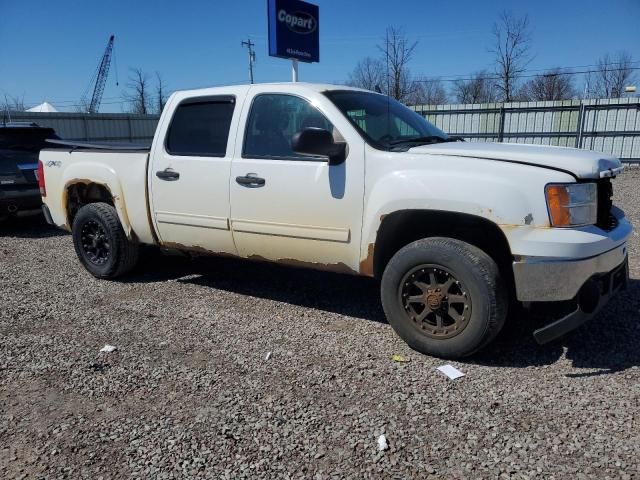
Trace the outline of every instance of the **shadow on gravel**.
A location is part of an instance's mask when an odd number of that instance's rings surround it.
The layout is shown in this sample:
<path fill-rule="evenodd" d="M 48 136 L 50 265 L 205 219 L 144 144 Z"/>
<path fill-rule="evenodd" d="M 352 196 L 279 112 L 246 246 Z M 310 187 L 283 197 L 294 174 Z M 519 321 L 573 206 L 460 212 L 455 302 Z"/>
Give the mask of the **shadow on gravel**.
<path fill-rule="evenodd" d="M 267 299 L 330 312 L 381 323 L 387 323 L 379 301 L 378 283 L 371 279 L 354 276 L 289 267 L 266 263 L 226 258 L 206 257 L 197 257 L 191 260 L 183 257 L 163 257 L 158 253 L 146 252 L 142 263 L 133 275 L 123 281 L 128 282 L 157 282 L 171 280 L 208 287 L 254 297 Z"/>
<path fill-rule="evenodd" d="M 635 366 L 640 366 L 640 325 L 638 313 L 640 306 L 640 280 L 632 279 L 629 283 L 627 290 L 618 294 L 597 316 L 573 332 L 546 345 L 538 345 L 531 336 L 532 326 L 525 318 L 521 325 L 511 325 L 488 350 L 474 357 L 471 362 L 489 366 L 526 368 L 524 367 L 550 365 L 560 359 L 563 354 L 571 361 L 573 367 L 592 371 L 567 374 L 567 377 L 578 378 L 595 376 L 619 372 Z"/>
<path fill-rule="evenodd" d="M 127 278 L 124 282 L 158 282 L 173 280 L 232 292 L 237 294 L 267 299 L 330 312 L 381 323 L 387 323 L 379 301 L 378 283 L 371 279 L 242 260 L 210 257 L 197 257 L 193 259 L 163 256 L 159 253 L 147 252 L 135 274 Z M 619 372 L 640 364 L 640 323 L 637 318 L 640 307 L 640 280 L 630 280 L 628 289 L 614 297 L 600 314 L 577 330 L 549 344 L 540 346 L 532 338 L 533 325 L 528 317 L 512 318 L 494 344 L 467 361 L 488 366 L 522 368 L 549 365 L 558 361 L 564 354 L 572 363 L 573 367 L 592 371 L 566 375 L 570 377 L 586 377 Z"/>
<path fill-rule="evenodd" d="M 68 233 L 47 224 L 42 215 L 17 218 L 10 218 L 0 224 L 0 237 L 29 238 L 44 238 L 68 235 Z"/>

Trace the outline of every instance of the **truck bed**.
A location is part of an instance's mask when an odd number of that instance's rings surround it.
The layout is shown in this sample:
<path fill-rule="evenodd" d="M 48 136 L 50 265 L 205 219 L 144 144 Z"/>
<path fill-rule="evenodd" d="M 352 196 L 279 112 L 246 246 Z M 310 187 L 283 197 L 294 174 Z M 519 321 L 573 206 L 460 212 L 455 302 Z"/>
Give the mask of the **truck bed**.
<path fill-rule="evenodd" d="M 147 193 L 147 169 L 149 154 L 149 146 L 145 145 L 122 144 L 121 145 L 55 140 L 55 148 L 41 150 L 40 157 L 43 165 L 47 196 L 43 199 L 49 210 L 54 223 L 65 230 L 71 231 L 71 219 L 68 212 L 69 198 L 73 196 L 73 188 L 85 189 L 93 185 L 103 187 L 108 193 L 109 200 L 115 207 L 128 237 L 137 239 L 143 243 L 154 244 L 155 240 L 148 212 Z"/>

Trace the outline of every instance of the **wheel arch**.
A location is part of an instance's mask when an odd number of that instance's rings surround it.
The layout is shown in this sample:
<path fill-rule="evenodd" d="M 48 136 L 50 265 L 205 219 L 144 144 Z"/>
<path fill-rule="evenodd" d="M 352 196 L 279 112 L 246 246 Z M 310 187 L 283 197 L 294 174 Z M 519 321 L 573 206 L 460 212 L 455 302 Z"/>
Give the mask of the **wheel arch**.
<path fill-rule="evenodd" d="M 508 241 L 504 233 L 497 224 L 483 217 L 465 213 L 436 210 L 419 210 L 409 209 L 394 212 L 383 217 L 375 237 L 375 243 L 369 245 L 365 258 L 361 263 L 361 274 L 380 278 L 387 263 L 396 252 L 410 243 L 419 239 L 438 236 L 452 238 L 464 241 L 479 248 L 489 255 L 497 264 L 505 280 L 513 286 L 513 273 L 511 268 L 512 256 Z"/>
<path fill-rule="evenodd" d="M 134 240 L 134 233 L 130 224 L 122 194 L 119 189 L 102 182 L 85 179 L 74 178 L 66 182 L 64 187 L 63 194 L 62 205 L 65 216 L 67 229 L 70 230 L 74 219 L 79 209 L 88 204 L 100 202 L 108 204 L 115 208 L 124 231 L 129 240 Z"/>

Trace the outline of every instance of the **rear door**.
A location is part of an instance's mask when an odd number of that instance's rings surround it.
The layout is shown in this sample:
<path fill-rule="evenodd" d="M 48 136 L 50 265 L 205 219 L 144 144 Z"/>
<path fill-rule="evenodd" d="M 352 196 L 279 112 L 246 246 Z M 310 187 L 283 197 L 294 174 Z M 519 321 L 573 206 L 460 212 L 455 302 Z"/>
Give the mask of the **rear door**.
<path fill-rule="evenodd" d="M 173 105 L 166 105 L 170 109 L 177 104 L 168 124 L 159 126 L 158 134 L 153 146 L 149 172 L 151 208 L 157 232 L 162 244 L 167 247 L 236 254 L 229 223 L 229 174 L 233 143 L 228 140 L 237 116 L 236 99 L 235 95 L 212 95 L 192 98 L 173 98 Z"/>

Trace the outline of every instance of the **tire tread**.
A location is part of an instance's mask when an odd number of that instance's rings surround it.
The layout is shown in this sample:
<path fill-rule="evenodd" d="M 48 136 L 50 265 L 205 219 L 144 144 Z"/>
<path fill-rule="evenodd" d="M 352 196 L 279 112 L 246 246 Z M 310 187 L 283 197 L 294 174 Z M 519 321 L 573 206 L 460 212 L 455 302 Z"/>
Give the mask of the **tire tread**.
<path fill-rule="evenodd" d="M 489 292 L 494 292 L 488 296 L 488 317 L 484 330 L 480 336 L 481 340 L 463 352 L 451 350 L 443 343 L 435 352 L 426 352 L 417 338 L 413 341 L 403 337 L 411 347 L 425 353 L 439 356 L 443 358 L 458 358 L 472 355 L 492 342 L 504 326 L 508 305 L 507 291 L 501 277 L 498 266 L 489 255 L 474 245 L 453 238 L 441 237 L 430 237 L 415 241 L 397 251 L 385 268 L 381 288 L 391 288 L 385 282 L 385 277 L 398 272 L 393 272 L 402 259 L 411 257 L 418 258 L 426 251 L 436 252 L 442 256 L 442 265 L 446 266 L 447 259 L 460 258 L 474 270 L 476 275 L 484 282 Z M 391 309 L 384 301 L 385 295 L 381 292 L 383 299 L 383 306 L 389 319 Z"/>
<path fill-rule="evenodd" d="M 128 239 L 125 234 L 115 209 L 113 206 L 103 202 L 97 202 L 88 204 L 82 207 L 74 219 L 74 232 L 76 229 L 76 221 L 83 216 L 87 214 L 94 214 L 100 218 L 113 236 L 117 244 L 116 251 L 118 256 L 114 264 L 105 273 L 97 273 L 88 269 L 93 275 L 99 278 L 112 279 L 122 276 L 132 270 L 137 265 L 139 254 L 139 246 Z M 77 254 L 81 259 L 81 255 L 74 240 Z M 82 210 L 86 212 L 81 215 Z"/>

